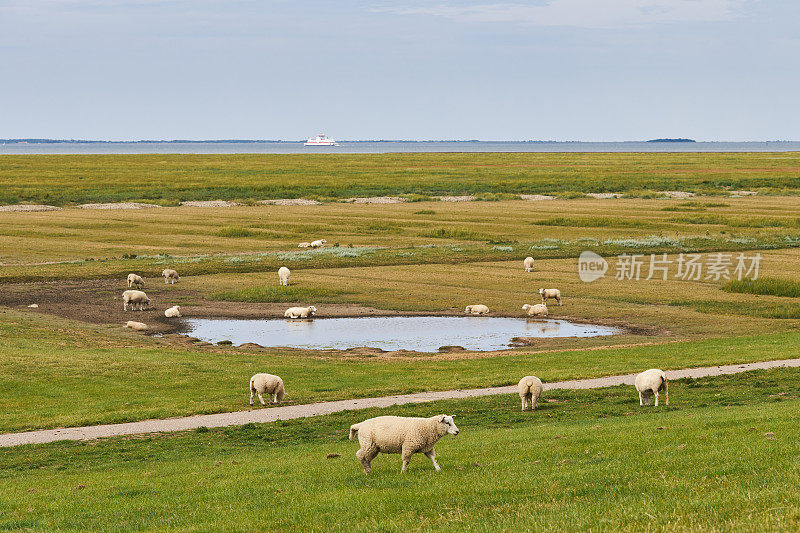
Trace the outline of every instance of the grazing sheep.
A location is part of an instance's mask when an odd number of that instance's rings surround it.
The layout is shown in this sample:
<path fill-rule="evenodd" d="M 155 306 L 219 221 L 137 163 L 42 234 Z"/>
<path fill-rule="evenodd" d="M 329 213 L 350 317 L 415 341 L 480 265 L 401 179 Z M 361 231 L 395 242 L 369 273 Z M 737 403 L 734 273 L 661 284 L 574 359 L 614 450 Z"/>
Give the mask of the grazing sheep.
<path fill-rule="evenodd" d="M 275 375 L 264 373 L 258 373 L 251 377 L 250 382 L 250 405 L 253 405 L 254 394 L 257 394 L 261 404 L 266 405 L 262 394 L 268 394 L 272 395 L 272 403 L 279 403 L 285 396 L 285 391 L 283 381 L 281 378 Z"/>
<path fill-rule="evenodd" d="M 314 315 L 317 310 L 313 305 L 308 307 L 292 307 L 286 310 L 283 317 L 292 319 L 299 318 L 307 318 Z"/>
<path fill-rule="evenodd" d="M 165 310 L 164 314 L 166 318 L 182 317 L 182 314 L 180 310 L 180 306 L 176 305 Z"/>
<path fill-rule="evenodd" d="M 489 308 L 485 305 L 470 305 L 465 308 L 465 313 L 469 313 L 474 315 L 489 314 Z"/>
<path fill-rule="evenodd" d="M 668 381 L 665 372 L 659 369 L 649 369 L 637 375 L 635 379 L 635 386 L 638 392 L 640 401 L 640 406 L 646 405 L 650 405 L 651 396 L 655 396 L 655 406 L 658 406 L 659 398 L 659 392 L 663 390 L 665 394 L 665 404 L 669 406 L 668 393 Z"/>
<path fill-rule="evenodd" d="M 526 304 L 522 306 L 522 310 L 526 310 L 529 316 L 542 316 L 546 317 L 548 314 L 548 310 L 546 304 L 536 304 L 532 305 Z"/>
<path fill-rule="evenodd" d="M 525 272 L 532 272 L 534 268 L 534 258 L 529 256 L 525 258 L 523 263 Z"/>
<path fill-rule="evenodd" d="M 132 330 L 139 331 L 144 331 L 148 329 L 147 325 L 141 322 L 133 321 L 127 321 L 127 322 L 124 327 L 134 329 Z"/>
<path fill-rule="evenodd" d="M 434 447 L 437 441 L 446 434 L 458 435 L 459 431 L 453 420 L 453 416 L 441 414 L 428 418 L 415 418 L 391 416 L 379 416 L 351 426 L 349 437 L 351 441 L 357 433 L 360 446 L 356 456 L 361 463 L 366 474 L 372 473 L 371 462 L 379 453 L 402 454 L 403 463 L 401 473 L 404 473 L 414 453 L 424 453 L 432 462 L 437 472 L 441 469 L 437 462 Z"/>
<path fill-rule="evenodd" d="M 278 271 L 280 285 L 284 286 L 288 285 L 288 283 L 289 277 L 291 273 L 289 269 L 286 267 L 281 267 Z"/>
<path fill-rule="evenodd" d="M 173 284 L 179 280 L 179 276 L 176 270 L 170 269 L 165 269 L 162 271 L 162 275 L 165 279 L 165 284 Z"/>
<path fill-rule="evenodd" d="M 311 243 L 307 242 L 302 242 L 297 246 L 300 248 L 307 248 L 311 246 Z"/>
<path fill-rule="evenodd" d="M 536 411 L 538 404 L 538 399 L 542 392 L 543 388 L 541 380 L 537 377 L 533 376 L 526 376 L 521 379 L 518 384 L 518 389 L 522 404 L 522 411 L 526 410 L 526 405 Z"/>
<path fill-rule="evenodd" d="M 129 304 L 133 310 L 144 310 L 144 307 L 150 305 L 150 300 L 144 292 L 137 290 L 127 290 L 122 293 L 124 311 L 127 311 Z"/>
<path fill-rule="evenodd" d="M 542 299 L 542 303 L 546 304 L 547 300 L 551 298 L 555 299 L 560 306 L 561 304 L 561 294 L 559 289 L 546 289 L 540 288 L 539 293 Z"/>
<path fill-rule="evenodd" d="M 310 247 L 315 248 L 321 247 L 328 242 L 324 239 L 319 239 L 321 240 L 315 240 L 310 243 Z"/>
<path fill-rule="evenodd" d="M 134 273 L 130 273 L 127 277 L 127 288 L 131 288 L 135 286 L 137 289 L 141 289 L 146 285 L 142 277 Z"/>

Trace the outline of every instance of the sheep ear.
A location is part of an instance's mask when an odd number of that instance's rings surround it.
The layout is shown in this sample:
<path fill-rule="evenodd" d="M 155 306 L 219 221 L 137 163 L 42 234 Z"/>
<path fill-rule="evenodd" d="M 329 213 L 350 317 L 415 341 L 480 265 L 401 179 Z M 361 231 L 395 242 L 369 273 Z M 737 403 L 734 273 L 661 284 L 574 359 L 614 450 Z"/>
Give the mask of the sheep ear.
<path fill-rule="evenodd" d="M 456 418 L 456 415 L 450 415 L 452 419 Z"/>

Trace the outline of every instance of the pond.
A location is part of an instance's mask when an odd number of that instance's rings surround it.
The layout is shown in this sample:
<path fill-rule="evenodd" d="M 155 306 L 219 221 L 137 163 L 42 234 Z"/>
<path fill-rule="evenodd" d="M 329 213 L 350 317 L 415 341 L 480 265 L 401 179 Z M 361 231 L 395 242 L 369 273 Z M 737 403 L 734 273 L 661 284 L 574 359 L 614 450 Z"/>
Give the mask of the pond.
<path fill-rule="evenodd" d="M 331 318 L 304 320 L 266 319 L 185 319 L 189 334 L 202 340 L 214 343 L 225 340 L 237 345 L 249 342 L 268 347 L 289 347 L 315 349 L 345 349 L 359 347 L 371 347 L 391 351 L 403 349 L 424 352 L 436 352 L 441 346 L 459 346 L 471 351 L 487 351 L 509 349 L 513 337 L 586 337 L 612 335 L 620 332 L 619 328 L 569 322 L 565 320 L 486 317 L 396 317 Z"/>

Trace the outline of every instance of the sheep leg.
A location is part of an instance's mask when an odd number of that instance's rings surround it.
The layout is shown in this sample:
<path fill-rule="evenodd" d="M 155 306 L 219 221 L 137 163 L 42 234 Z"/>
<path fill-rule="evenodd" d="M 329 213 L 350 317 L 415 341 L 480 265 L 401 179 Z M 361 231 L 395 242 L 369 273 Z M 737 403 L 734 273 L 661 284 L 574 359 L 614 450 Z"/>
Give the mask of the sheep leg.
<path fill-rule="evenodd" d="M 265 406 L 266 404 L 264 400 L 263 396 L 261 392 L 257 392 L 259 400 L 262 406 Z"/>
<path fill-rule="evenodd" d="M 639 394 L 640 406 L 640 407 L 643 406 L 643 399 L 641 391 L 639 391 L 638 394 Z"/>
<path fill-rule="evenodd" d="M 557 297 L 557 302 L 559 305 L 560 306 L 562 305 L 561 298 L 559 297 Z"/>
<path fill-rule="evenodd" d="M 356 452 L 356 456 L 362 464 L 365 474 L 369 474 L 372 472 L 371 465 L 371 461 L 378 454 L 377 450 L 372 448 L 365 450 L 362 448 Z"/>
<path fill-rule="evenodd" d="M 273 393 L 275 394 L 272 394 L 272 403 L 278 403 L 277 397 L 277 393 Z"/>
<path fill-rule="evenodd" d="M 250 394 L 250 405 L 252 406 L 254 403 L 254 391 L 255 390 L 251 389 Z"/>
<path fill-rule="evenodd" d="M 401 469 L 401 473 L 404 473 L 406 471 L 408 464 L 409 464 L 413 454 L 414 453 L 406 449 L 402 449 L 402 456 L 403 464 Z"/>
<path fill-rule="evenodd" d="M 668 383 L 665 379 L 664 385 L 665 399 L 665 405 L 669 406 L 668 393 Z"/>
<path fill-rule="evenodd" d="M 655 406 L 657 407 L 659 404 L 659 396 L 658 391 L 656 391 L 654 392 L 655 400 Z"/>
<path fill-rule="evenodd" d="M 523 396 L 521 399 L 521 409 L 524 413 L 526 406 L 526 398 Z"/>
<path fill-rule="evenodd" d="M 436 450 L 432 449 L 424 454 L 430 459 L 434 466 L 436 471 L 440 471 L 441 469 L 437 461 L 436 460 L 436 456 L 435 451 Z"/>
<path fill-rule="evenodd" d="M 538 406 L 538 397 L 533 397 L 533 410 L 536 410 Z"/>

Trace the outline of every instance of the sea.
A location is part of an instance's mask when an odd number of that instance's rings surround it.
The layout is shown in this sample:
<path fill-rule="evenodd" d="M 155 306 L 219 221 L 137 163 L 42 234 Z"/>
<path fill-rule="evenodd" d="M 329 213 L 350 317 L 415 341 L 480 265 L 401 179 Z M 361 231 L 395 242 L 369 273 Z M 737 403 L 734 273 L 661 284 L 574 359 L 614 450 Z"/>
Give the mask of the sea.
<path fill-rule="evenodd" d="M 0 155 L 45 154 L 303 154 L 338 154 L 421 153 L 427 152 L 448 153 L 498 153 L 653 152 L 786 152 L 800 151 L 800 141 L 736 142 L 560 142 L 448 141 L 339 141 L 339 146 L 325 147 L 305 147 L 302 142 L 246 142 L 114 142 L 0 143 Z"/>

